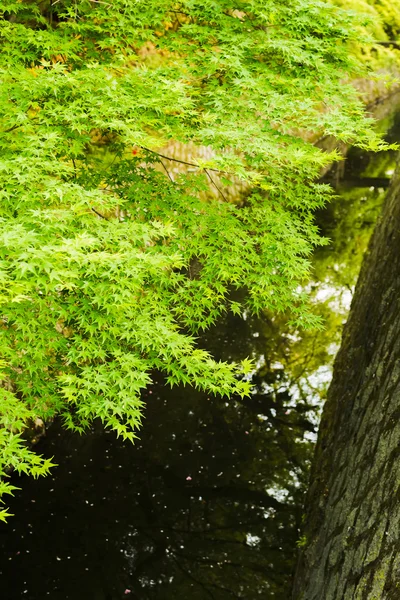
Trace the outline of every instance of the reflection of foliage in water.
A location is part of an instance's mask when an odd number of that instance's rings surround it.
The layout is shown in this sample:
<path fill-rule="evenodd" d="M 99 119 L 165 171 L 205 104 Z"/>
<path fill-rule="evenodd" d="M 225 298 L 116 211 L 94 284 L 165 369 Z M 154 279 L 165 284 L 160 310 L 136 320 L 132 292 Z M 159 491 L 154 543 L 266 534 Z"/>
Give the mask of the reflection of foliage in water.
<path fill-rule="evenodd" d="M 352 290 L 357 278 L 362 258 L 380 210 L 384 196 L 384 191 L 380 189 L 353 188 L 348 190 L 343 186 L 340 190 L 340 196 L 329 205 L 319 216 L 319 224 L 325 235 L 330 238 L 331 242 L 328 246 L 315 254 L 314 263 L 316 286 L 326 285 L 332 287 L 332 294 L 344 289 Z"/>
<path fill-rule="evenodd" d="M 370 236 L 379 214 L 385 194 L 384 189 L 377 187 L 354 187 L 354 178 L 358 178 L 361 184 L 362 178 L 390 178 L 394 170 L 396 155 L 394 151 L 375 153 L 369 153 L 357 148 L 351 148 L 347 153 L 344 162 L 332 169 L 331 180 L 337 182 L 336 190 L 339 196 L 317 213 L 317 220 L 321 233 L 331 239 L 330 245 L 316 249 L 313 261 L 316 285 L 328 285 L 335 289 L 335 294 L 344 289 L 353 289 Z M 398 95 L 387 103 L 389 107 L 379 107 L 383 114 L 377 128 L 382 132 L 386 131 L 385 138 L 389 143 L 398 142 L 400 134 L 400 121 L 399 100 Z"/>
<path fill-rule="evenodd" d="M 315 251 L 313 259 L 314 275 L 314 282 L 309 285 L 309 290 L 316 304 L 315 310 L 322 316 L 325 323 L 325 330 L 321 332 L 307 332 L 300 336 L 299 354 L 307 361 L 312 348 L 318 347 L 316 359 L 306 374 L 309 379 L 312 374 L 312 367 L 319 365 L 331 365 L 340 341 L 341 330 L 349 308 L 352 295 L 364 254 L 377 219 L 379 215 L 385 195 L 385 189 L 377 187 L 354 187 L 355 177 L 361 184 L 364 178 L 390 178 L 394 169 L 396 157 L 394 151 L 374 154 L 353 148 L 348 152 L 344 163 L 332 177 L 334 181 L 337 177 L 337 197 L 327 206 L 317 214 L 317 222 L 322 234 L 330 239 L 330 244 Z M 400 126 L 399 112 L 391 111 L 380 124 L 381 128 L 388 128 L 387 139 L 392 142 L 398 139 Z"/>

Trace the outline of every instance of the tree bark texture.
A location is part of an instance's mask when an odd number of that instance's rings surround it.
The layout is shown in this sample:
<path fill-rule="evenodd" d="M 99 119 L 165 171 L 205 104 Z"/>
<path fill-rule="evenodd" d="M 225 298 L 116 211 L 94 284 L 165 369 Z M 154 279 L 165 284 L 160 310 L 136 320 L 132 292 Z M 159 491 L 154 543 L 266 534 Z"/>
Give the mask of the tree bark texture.
<path fill-rule="evenodd" d="M 299 559 L 293 595 L 293 600 L 400 600 L 400 171 L 399 164 L 390 187 L 381 218 L 372 237 L 360 274 L 347 324 L 344 329 L 342 345 L 335 362 L 333 378 L 322 418 L 306 505 L 304 545 Z"/>

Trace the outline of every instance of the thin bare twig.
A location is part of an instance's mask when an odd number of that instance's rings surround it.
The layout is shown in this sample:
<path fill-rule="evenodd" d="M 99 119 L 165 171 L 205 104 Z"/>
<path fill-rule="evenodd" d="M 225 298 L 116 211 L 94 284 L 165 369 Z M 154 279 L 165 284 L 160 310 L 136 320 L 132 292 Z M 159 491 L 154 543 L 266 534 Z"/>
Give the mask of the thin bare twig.
<path fill-rule="evenodd" d="M 172 157 L 167 156 L 158 152 L 143 146 L 138 146 L 142 149 L 161 158 L 189 166 L 194 167 L 197 169 L 202 169 L 201 165 L 200 165 Z M 225 171 L 215 168 L 207 167 L 208 170 L 213 172 L 230 175 L 234 176 L 235 174 L 233 172 Z"/>
<path fill-rule="evenodd" d="M 95 208 L 91 207 L 91 210 L 97 215 L 101 218 L 108 221 L 109 219 L 97 211 Z"/>
<path fill-rule="evenodd" d="M 173 184 L 174 182 L 168 170 L 160 158 L 160 162 L 162 166 L 166 172 L 168 177 Z"/>
<path fill-rule="evenodd" d="M 11 127 L 10 128 L 3 131 L 0 133 L 5 134 L 11 132 L 18 128 L 22 126 L 22 124 L 16 124 Z"/>
<path fill-rule="evenodd" d="M 227 199 L 220 188 L 217 185 L 211 176 L 207 169 L 204 169 L 211 182 L 214 186 L 225 201 L 227 202 Z"/>

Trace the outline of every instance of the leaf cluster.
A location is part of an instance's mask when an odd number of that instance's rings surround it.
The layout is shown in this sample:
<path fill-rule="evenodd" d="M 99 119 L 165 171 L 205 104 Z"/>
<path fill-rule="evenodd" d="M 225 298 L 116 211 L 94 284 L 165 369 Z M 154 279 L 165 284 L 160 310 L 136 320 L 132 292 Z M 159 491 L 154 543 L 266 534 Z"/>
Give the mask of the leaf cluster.
<path fill-rule="evenodd" d="M 3 400 L 0 406 L 3 465 L 36 475 L 51 466 L 22 446 L 18 434 L 27 419 L 38 415 L 46 420 L 62 413 L 66 426 L 83 432 L 95 417 L 131 441 L 142 416 L 141 390 L 151 383 L 154 370 L 163 370 L 170 385 L 189 384 L 216 395 L 249 394 L 249 384 L 242 376 L 249 366 L 220 362 L 196 345 L 196 332 L 209 326 L 224 312 L 292 310 L 295 324 L 316 324 L 298 287 L 309 273 L 309 256 L 314 246 L 323 243 L 313 222 L 313 212 L 330 198 L 330 188 L 314 183 L 321 169 L 339 156 L 334 152 L 325 153 L 307 140 L 329 135 L 364 148 L 381 149 L 386 147 L 371 125 L 352 86 L 343 82 L 365 71 L 353 48 L 367 38 L 367 18 L 320 0 L 295 0 L 288 4 L 262 0 L 181 0 L 116 0 L 112 3 L 83 0 L 4 1 L 0 1 L 0 303 L 0 349 L 4 362 Z M 245 183 L 246 194 L 230 202 L 219 187 L 217 196 L 206 193 L 215 175 Z M 195 151 L 189 162 L 180 159 L 173 142 L 208 150 L 204 160 Z M 180 174 L 170 172 L 176 163 L 187 163 Z M 245 290 L 241 301 L 232 300 L 232 291 Z M 169 155 L 160 151 L 168 143 Z"/>

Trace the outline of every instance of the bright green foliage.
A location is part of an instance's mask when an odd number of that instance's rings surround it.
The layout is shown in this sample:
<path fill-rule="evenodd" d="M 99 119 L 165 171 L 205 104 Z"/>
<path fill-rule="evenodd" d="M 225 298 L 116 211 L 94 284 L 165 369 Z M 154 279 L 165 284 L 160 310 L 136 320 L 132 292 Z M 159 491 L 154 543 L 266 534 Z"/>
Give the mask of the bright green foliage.
<path fill-rule="evenodd" d="M 212 324 L 223 311 L 292 310 L 295 324 L 315 324 L 298 289 L 308 272 L 308 256 L 315 245 L 321 243 L 311 213 L 330 197 L 329 187 L 314 183 L 322 167 L 338 157 L 314 147 L 307 139 L 328 135 L 370 149 L 383 148 L 347 79 L 365 73 L 352 50 L 364 37 L 366 19 L 319 0 L 294 0 L 289 3 L 260 0 L 182 0 L 57 1 L 5 0 L 0 1 L 0 203 L 1 351 L 4 361 L 4 396 L 0 407 L 4 464 L 38 475 L 50 466 L 21 447 L 18 434 L 27 418 L 38 415 L 46 420 L 61 413 L 67 426 L 82 430 L 96 417 L 130 440 L 141 417 L 140 391 L 150 383 L 153 369 L 164 371 L 168 384 L 187 383 L 212 393 L 246 395 L 250 385 L 240 377 L 249 367 L 218 362 L 196 346 L 195 332 Z M 208 148 L 208 159 L 193 156 L 190 173 L 169 175 L 177 159 L 170 144 L 163 159 L 157 152 L 172 140 Z M 247 193 L 236 202 L 228 202 L 221 188 L 228 179 L 245 182 Z M 218 197 L 204 193 L 219 173 Z M 241 303 L 229 299 L 233 289 L 246 290 Z"/>
<path fill-rule="evenodd" d="M 20 434 L 26 426 L 26 422 L 30 419 L 34 419 L 35 413 L 22 401 L 17 398 L 10 390 L 5 387 L 0 387 L 0 478 L 6 476 L 9 469 L 14 468 L 20 473 L 29 473 L 35 477 L 46 474 L 53 464 L 49 459 L 44 460 L 25 446 L 20 439 Z M 0 497 L 6 493 L 11 494 L 17 488 L 0 479 Z M 5 520 L 10 515 L 6 509 L 0 509 L 0 520 Z M 4 378 L 3 370 L 0 374 Z M 2 363 L 0 367 L 5 367 Z"/>
<path fill-rule="evenodd" d="M 352 0 L 351 5 L 351 9 L 370 15 L 373 23 L 372 30 L 377 41 L 396 40 L 400 32 L 400 4 L 399 0 Z M 344 7 L 350 5 L 343 0 L 335 0 L 335 4 Z"/>
<path fill-rule="evenodd" d="M 374 42 L 366 45 L 355 47 L 354 50 L 361 60 L 377 73 L 377 88 L 379 91 L 379 80 L 388 81 L 394 78 L 398 83 L 398 79 L 400 68 L 400 56 L 398 43 L 397 39 L 400 32 L 400 0 L 351 0 L 351 8 L 370 17 L 371 21 L 368 27 L 368 31 L 372 34 Z M 349 8 L 349 0 L 334 0 L 334 3 L 343 8 Z M 374 95 L 371 96 L 371 89 L 364 90 L 369 101 L 374 100 Z M 393 47 L 390 41 L 396 42 Z M 362 81 L 361 88 L 363 88 Z"/>

